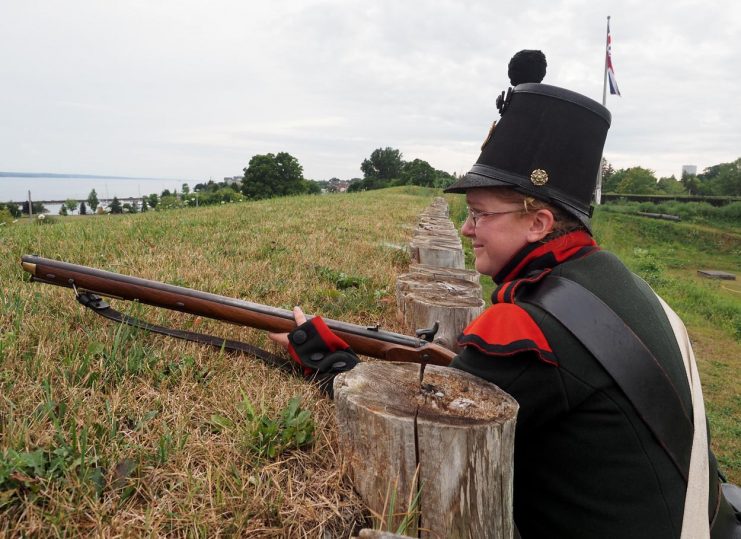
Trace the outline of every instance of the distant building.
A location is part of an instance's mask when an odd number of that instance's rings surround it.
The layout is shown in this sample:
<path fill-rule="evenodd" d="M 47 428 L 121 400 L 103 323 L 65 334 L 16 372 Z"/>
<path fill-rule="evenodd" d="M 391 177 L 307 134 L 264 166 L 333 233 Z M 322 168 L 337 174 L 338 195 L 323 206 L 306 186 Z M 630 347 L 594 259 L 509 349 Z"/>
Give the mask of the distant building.
<path fill-rule="evenodd" d="M 241 182 L 243 178 L 242 176 L 236 176 L 232 177 L 224 177 L 224 183 L 228 185 L 230 185 Z"/>
<path fill-rule="evenodd" d="M 333 178 L 328 181 L 328 185 L 327 190 L 329 192 L 346 192 L 351 182 L 341 180 L 337 178 Z"/>
<path fill-rule="evenodd" d="M 683 165 L 682 168 L 682 177 L 689 176 L 693 176 L 697 175 L 697 166 L 695 165 Z"/>

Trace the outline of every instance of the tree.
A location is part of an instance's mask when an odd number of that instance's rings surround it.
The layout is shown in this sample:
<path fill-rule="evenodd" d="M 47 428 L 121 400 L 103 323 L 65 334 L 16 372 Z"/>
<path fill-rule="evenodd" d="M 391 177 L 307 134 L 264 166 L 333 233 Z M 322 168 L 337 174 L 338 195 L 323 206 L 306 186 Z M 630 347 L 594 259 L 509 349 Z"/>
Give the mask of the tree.
<path fill-rule="evenodd" d="M 157 206 L 159 202 L 159 198 L 157 194 L 156 193 L 152 193 L 147 197 L 147 201 L 149 205 L 152 209 L 156 209 Z"/>
<path fill-rule="evenodd" d="M 13 217 L 10 212 L 7 206 L 3 204 L 0 204 L 0 223 L 7 224 L 11 223 L 13 221 Z"/>
<path fill-rule="evenodd" d="M 700 194 L 701 186 L 701 182 L 695 174 L 682 173 L 681 182 L 686 192 L 690 195 L 696 195 Z"/>
<path fill-rule="evenodd" d="M 352 182 L 348 188 L 346 192 L 359 192 L 367 190 L 381 189 L 389 186 L 389 181 L 376 178 L 364 178 L 364 179 Z"/>
<path fill-rule="evenodd" d="M 171 193 L 169 189 L 164 189 L 159 197 L 162 198 L 173 195 L 173 193 Z"/>
<path fill-rule="evenodd" d="M 79 215 L 86 215 L 87 213 L 87 207 L 84 200 L 80 204 L 79 211 Z"/>
<path fill-rule="evenodd" d="M 184 196 L 190 193 L 190 189 L 188 184 L 187 183 L 183 183 L 181 189 L 181 190 Z"/>
<path fill-rule="evenodd" d="M 362 163 L 360 167 L 365 179 L 372 178 L 376 179 L 389 180 L 399 178 L 401 173 L 403 163 L 401 151 L 387 146 L 385 149 L 379 148 L 373 151 L 369 159 L 365 159 Z"/>
<path fill-rule="evenodd" d="M 303 177 L 303 169 L 297 159 L 286 152 L 281 152 L 277 154 L 254 155 L 250 161 L 248 167 L 244 169 L 244 177 L 241 190 L 246 197 L 252 199 L 260 199 L 299 194 L 306 192 L 307 186 Z"/>
<path fill-rule="evenodd" d="M 436 178 L 434 183 L 434 187 L 439 188 L 446 188 L 453 184 L 457 180 L 456 176 L 445 171 L 440 170 L 436 170 Z"/>
<path fill-rule="evenodd" d="M 304 193 L 309 194 L 321 194 L 322 190 L 321 186 L 318 182 L 311 180 L 304 180 Z"/>
<path fill-rule="evenodd" d="M 437 177 L 437 172 L 428 162 L 420 159 L 414 159 L 413 161 L 403 163 L 400 177 L 404 184 L 410 184 L 422 186 L 433 186 Z"/>
<path fill-rule="evenodd" d="M 657 181 L 653 171 L 640 167 L 633 167 L 625 170 L 616 188 L 615 192 L 625 194 L 654 194 L 657 189 Z M 619 173 L 615 173 L 616 177 Z"/>
<path fill-rule="evenodd" d="M 89 206 L 92 211 L 96 210 L 99 204 L 99 201 L 95 189 L 92 189 L 89 194 L 87 198 L 87 201 Z"/>
<path fill-rule="evenodd" d="M 143 213 L 147 212 L 149 208 L 146 197 L 143 197 L 141 201 L 141 213 Z"/>
<path fill-rule="evenodd" d="M 615 171 L 611 163 L 609 162 L 603 157 L 601 162 L 602 168 L 602 179 L 604 180 L 608 179 L 612 176 Z"/>
<path fill-rule="evenodd" d="M 696 187 L 699 194 L 706 195 L 729 196 L 741 196 L 741 157 L 732 163 L 723 163 L 706 168 L 702 173 L 696 177 L 697 183 Z"/>
<path fill-rule="evenodd" d="M 64 204 L 62 204 L 59 210 L 58 214 L 61 216 L 67 216 L 68 214 L 68 210 L 66 205 Z"/>
<path fill-rule="evenodd" d="M 110 209 L 112 214 L 119 214 L 123 213 L 123 208 L 119 200 L 115 195 L 112 201 L 111 200 Z"/>
<path fill-rule="evenodd" d="M 72 215 L 77 209 L 79 204 L 77 200 L 73 199 L 67 199 L 63 204 Z"/>
<path fill-rule="evenodd" d="M 657 183 L 657 189 L 663 193 L 670 195 L 683 195 L 687 193 L 681 181 L 677 180 L 673 175 L 669 177 L 661 177 Z"/>
<path fill-rule="evenodd" d="M 164 195 L 160 198 L 158 207 L 161 209 L 171 209 L 182 208 L 184 205 L 183 201 L 179 199 L 175 194 L 171 194 L 169 195 Z"/>
<path fill-rule="evenodd" d="M 38 215 L 44 213 L 48 213 L 48 209 L 44 207 L 41 202 L 33 202 L 32 205 L 33 214 Z M 29 215 L 29 208 L 28 201 L 24 201 L 22 205 L 22 214 Z"/>
<path fill-rule="evenodd" d="M 12 218 L 18 218 L 22 216 L 22 212 L 18 205 L 11 202 L 9 202 L 4 204 L 0 204 L 0 210 L 6 210 Z"/>
<path fill-rule="evenodd" d="M 601 192 L 613 192 L 617 184 L 611 181 L 613 177 L 615 172 L 613 166 L 603 157 L 601 161 Z"/>

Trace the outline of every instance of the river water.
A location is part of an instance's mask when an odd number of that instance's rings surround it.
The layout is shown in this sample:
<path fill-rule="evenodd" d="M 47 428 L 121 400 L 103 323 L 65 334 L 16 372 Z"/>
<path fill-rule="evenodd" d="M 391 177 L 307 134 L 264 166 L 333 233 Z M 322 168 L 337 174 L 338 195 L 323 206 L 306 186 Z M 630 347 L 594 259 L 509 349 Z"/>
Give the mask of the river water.
<path fill-rule="evenodd" d="M 99 201 L 110 200 L 115 196 L 120 199 L 134 197 L 138 198 L 154 193 L 160 194 L 164 189 L 181 191 L 183 183 L 188 183 L 191 189 L 200 182 L 185 180 L 146 178 L 111 178 L 86 176 L 54 177 L 31 177 L 8 175 L 0 175 L 0 203 L 9 201 L 20 202 L 27 200 L 29 190 L 33 201 L 63 201 L 69 199 L 86 200 L 91 190 L 95 189 Z M 61 205 L 46 202 L 44 205 L 50 214 L 58 214 Z"/>

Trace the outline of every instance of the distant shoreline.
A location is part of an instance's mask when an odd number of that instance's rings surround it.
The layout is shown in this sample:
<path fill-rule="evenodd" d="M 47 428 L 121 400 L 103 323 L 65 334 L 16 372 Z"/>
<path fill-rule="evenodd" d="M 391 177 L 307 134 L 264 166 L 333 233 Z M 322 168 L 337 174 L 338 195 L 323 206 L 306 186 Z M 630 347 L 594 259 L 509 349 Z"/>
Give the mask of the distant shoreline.
<path fill-rule="evenodd" d="M 135 177 L 123 176 L 98 175 L 82 174 L 69 174 L 38 172 L 4 172 L 0 171 L 0 178 L 8 177 L 41 178 L 72 178 L 95 179 L 108 179 L 131 180 L 148 180 L 171 181 L 179 181 L 188 182 L 193 180 L 174 178 Z"/>

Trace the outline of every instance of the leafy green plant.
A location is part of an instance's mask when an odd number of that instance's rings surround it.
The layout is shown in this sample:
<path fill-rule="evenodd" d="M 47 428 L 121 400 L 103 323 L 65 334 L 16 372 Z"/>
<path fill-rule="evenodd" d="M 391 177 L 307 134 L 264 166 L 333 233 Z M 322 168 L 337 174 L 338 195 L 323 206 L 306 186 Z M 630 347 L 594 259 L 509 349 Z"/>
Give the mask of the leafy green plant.
<path fill-rule="evenodd" d="M 361 287 L 367 283 L 367 279 L 363 277 L 351 275 L 344 272 L 325 267 L 318 266 L 316 270 L 318 275 L 319 276 L 333 284 L 338 290 L 342 290 Z"/>
<path fill-rule="evenodd" d="M 0 507 L 13 503 L 16 499 L 25 494 L 32 494 L 39 491 L 41 479 L 50 479 L 55 475 L 59 476 L 66 465 L 64 452 L 51 452 L 38 449 L 31 451 L 17 451 L 13 449 L 7 449 L 0 452 Z"/>
<path fill-rule="evenodd" d="M 666 280 L 664 273 L 665 267 L 649 250 L 641 248 L 634 248 L 634 254 L 638 262 L 636 268 L 637 272 L 651 287 L 656 288 L 664 284 Z"/>
<path fill-rule="evenodd" d="M 57 219 L 49 216 L 45 214 L 41 213 L 34 220 L 34 224 L 39 225 L 49 225 L 57 223 Z"/>
<path fill-rule="evenodd" d="M 236 422 L 222 416 L 217 415 L 211 416 L 211 425 L 219 430 L 227 430 L 238 429 L 243 446 L 258 457 L 273 459 L 285 452 L 294 449 L 299 449 L 313 443 L 314 439 L 315 424 L 310 412 L 301 408 L 301 398 L 295 395 L 277 418 L 270 415 L 262 407 L 258 412 L 247 396 L 243 394 L 243 400 L 238 406 L 242 421 Z"/>
<path fill-rule="evenodd" d="M 74 441 L 81 446 L 82 452 L 72 444 L 63 443 L 55 448 L 40 448 L 30 451 L 21 451 L 10 448 L 0 451 L 0 507 L 13 503 L 23 497 L 35 498 L 46 482 L 60 480 L 75 472 L 82 481 L 92 485 L 97 495 L 102 493 L 104 486 L 103 470 L 97 465 L 97 459 L 86 456 L 87 432 L 83 431 L 81 439 Z"/>

